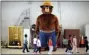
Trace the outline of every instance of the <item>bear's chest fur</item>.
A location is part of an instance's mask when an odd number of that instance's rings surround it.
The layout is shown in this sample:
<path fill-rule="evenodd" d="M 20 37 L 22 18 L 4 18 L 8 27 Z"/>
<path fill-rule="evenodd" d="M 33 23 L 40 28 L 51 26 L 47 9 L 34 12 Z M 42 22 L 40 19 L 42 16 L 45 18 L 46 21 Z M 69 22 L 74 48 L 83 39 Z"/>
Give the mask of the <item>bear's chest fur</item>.
<path fill-rule="evenodd" d="M 46 25 L 50 25 L 54 23 L 55 21 L 54 15 L 50 14 L 44 14 L 39 17 L 39 22 L 42 24 Z"/>

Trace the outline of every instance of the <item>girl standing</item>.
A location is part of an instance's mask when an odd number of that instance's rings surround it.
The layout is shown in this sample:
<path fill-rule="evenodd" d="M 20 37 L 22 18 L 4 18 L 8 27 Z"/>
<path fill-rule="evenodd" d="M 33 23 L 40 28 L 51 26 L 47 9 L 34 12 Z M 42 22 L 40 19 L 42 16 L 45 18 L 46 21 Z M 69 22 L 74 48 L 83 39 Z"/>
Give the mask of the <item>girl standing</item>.
<path fill-rule="evenodd" d="M 72 54 L 74 51 L 78 53 L 77 48 L 77 40 L 75 35 L 73 35 L 73 41 L 72 46 L 73 44 Z"/>

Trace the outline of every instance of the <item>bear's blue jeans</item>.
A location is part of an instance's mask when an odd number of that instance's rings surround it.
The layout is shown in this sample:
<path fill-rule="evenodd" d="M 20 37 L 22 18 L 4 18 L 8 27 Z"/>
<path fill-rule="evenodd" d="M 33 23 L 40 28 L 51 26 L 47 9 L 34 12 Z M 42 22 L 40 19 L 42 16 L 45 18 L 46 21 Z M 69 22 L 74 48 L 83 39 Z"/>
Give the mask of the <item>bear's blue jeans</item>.
<path fill-rule="evenodd" d="M 48 46 L 47 42 L 48 44 L 49 37 L 51 37 L 53 45 L 53 47 L 56 47 L 56 38 L 55 31 L 54 31 L 50 33 L 41 32 L 40 30 L 39 35 L 39 36 L 41 43 L 41 47 L 47 47 Z"/>

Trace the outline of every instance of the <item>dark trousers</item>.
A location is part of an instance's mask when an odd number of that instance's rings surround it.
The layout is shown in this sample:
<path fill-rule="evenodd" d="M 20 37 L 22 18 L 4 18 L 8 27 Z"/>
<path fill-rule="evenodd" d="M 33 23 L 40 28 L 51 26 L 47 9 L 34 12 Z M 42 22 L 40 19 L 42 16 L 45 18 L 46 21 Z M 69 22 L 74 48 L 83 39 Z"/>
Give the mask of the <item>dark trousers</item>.
<path fill-rule="evenodd" d="M 39 51 L 40 54 L 41 50 L 41 47 L 37 47 L 36 53 L 37 52 Z"/>
<path fill-rule="evenodd" d="M 24 44 L 23 48 L 23 52 L 25 52 L 25 48 L 28 53 L 29 51 L 27 45 L 28 44 Z"/>
<path fill-rule="evenodd" d="M 35 43 L 34 46 L 34 52 L 36 52 L 37 47 Z"/>
<path fill-rule="evenodd" d="M 86 52 L 87 52 L 89 48 L 87 44 L 85 47 L 86 47 Z"/>
<path fill-rule="evenodd" d="M 68 44 L 66 51 L 65 52 L 69 51 L 67 50 L 72 50 L 72 47 L 69 45 Z"/>

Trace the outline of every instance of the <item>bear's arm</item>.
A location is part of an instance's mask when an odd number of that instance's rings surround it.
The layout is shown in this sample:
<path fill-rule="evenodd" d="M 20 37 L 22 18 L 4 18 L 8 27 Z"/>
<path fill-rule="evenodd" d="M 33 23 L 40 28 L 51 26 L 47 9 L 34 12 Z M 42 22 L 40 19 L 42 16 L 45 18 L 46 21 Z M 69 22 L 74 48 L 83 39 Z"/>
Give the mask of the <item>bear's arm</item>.
<path fill-rule="evenodd" d="M 55 15 L 55 27 L 56 35 L 58 35 L 59 29 L 59 24 L 58 19 Z"/>
<path fill-rule="evenodd" d="M 35 31 L 36 29 L 36 34 L 38 34 L 39 30 L 39 16 L 36 21 L 36 26 Z"/>

